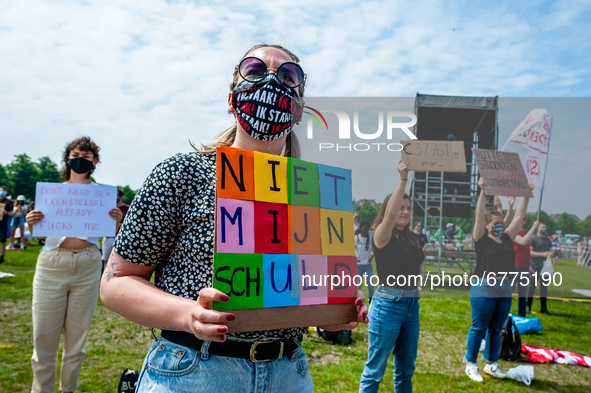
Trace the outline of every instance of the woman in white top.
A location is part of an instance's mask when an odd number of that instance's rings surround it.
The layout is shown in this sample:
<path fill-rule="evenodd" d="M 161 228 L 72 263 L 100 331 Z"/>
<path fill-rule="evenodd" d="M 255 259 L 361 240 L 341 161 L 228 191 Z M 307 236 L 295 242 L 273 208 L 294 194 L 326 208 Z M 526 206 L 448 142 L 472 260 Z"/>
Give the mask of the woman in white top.
<path fill-rule="evenodd" d="M 34 377 L 32 392 L 54 392 L 55 388 L 57 354 L 62 330 L 64 331 L 64 344 L 62 360 L 60 388 L 63 392 L 73 392 L 78 386 L 78 378 L 86 352 L 85 343 L 96 305 L 102 264 L 98 237 L 48 237 L 38 259 L 33 284 L 33 300 L 32 305 L 34 352 L 31 360 Z M 66 146 L 63 158 L 65 166 L 62 172 L 62 181 L 69 184 L 85 184 L 91 187 L 95 186 L 90 177 L 99 161 L 99 147 L 88 137 L 83 137 L 73 141 Z M 25 217 L 30 229 L 43 218 L 43 212 L 34 209 Z M 118 208 L 112 208 L 108 214 L 120 225 L 122 214 Z"/>

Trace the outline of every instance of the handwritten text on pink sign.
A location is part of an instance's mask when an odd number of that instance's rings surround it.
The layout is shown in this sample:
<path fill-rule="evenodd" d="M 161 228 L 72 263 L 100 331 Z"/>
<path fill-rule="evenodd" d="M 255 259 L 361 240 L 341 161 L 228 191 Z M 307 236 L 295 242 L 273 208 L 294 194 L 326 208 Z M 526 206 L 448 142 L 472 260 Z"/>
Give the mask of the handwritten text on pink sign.
<path fill-rule="evenodd" d="M 87 185 L 76 184 L 44 183 L 38 182 L 36 190 L 35 208 L 44 213 L 44 219 L 34 226 L 34 232 L 36 236 L 58 236 L 81 237 L 115 236 L 116 222 L 108 214 L 110 210 L 116 206 L 116 200 L 117 188 L 113 186 L 105 186 L 93 184 Z"/>

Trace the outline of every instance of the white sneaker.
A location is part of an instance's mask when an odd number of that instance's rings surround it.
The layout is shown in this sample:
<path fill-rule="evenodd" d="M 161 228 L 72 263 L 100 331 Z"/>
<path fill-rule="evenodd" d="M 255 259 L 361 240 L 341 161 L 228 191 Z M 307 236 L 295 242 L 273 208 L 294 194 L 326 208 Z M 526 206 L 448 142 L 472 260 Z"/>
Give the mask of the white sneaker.
<path fill-rule="evenodd" d="M 479 372 L 477 365 L 473 363 L 467 362 L 466 365 L 465 371 L 466 373 L 470 378 L 471 379 L 476 382 L 483 382 L 483 379 Z"/>
<path fill-rule="evenodd" d="M 483 370 L 486 373 L 494 377 L 503 379 L 507 378 L 507 375 L 502 372 L 499 365 L 496 362 L 491 364 L 486 364 Z"/>

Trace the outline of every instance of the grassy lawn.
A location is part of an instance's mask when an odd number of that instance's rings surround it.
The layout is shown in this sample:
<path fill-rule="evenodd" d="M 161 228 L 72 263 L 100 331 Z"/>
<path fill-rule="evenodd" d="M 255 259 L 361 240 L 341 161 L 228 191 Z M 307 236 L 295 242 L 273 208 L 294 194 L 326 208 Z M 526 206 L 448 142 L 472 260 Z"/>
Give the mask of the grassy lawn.
<path fill-rule="evenodd" d="M 477 392 L 516 391 L 547 392 L 567 391 L 578 392 L 591 392 L 591 369 L 579 366 L 568 366 L 555 364 L 535 365 L 535 379 L 529 387 L 514 381 L 501 381 L 484 376 L 484 384 L 473 383 L 464 375 L 462 359 L 465 353 L 466 337 L 470 324 L 470 304 L 466 291 L 456 291 L 454 295 L 465 294 L 459 297 L 427 297 L 421 300 L 421 330 L 416 372 L 413 380 L 415 391 L 436 392 L 451 392 L 462 391 Z M 0 279 L 0 362 L 5 366 L 0 369 L 0 392 L 25 392 L 30 390 L 32 379 L 30 359 L 32 353 L 31 306 L 31 286 L 39 247 L 29 247 L 26 252 L 8 251 L 6 264 L 0 266 L 0 271 L 16 274 L 14 278 Z M 126 368 L 139 369 L 151 341 L 150 330 L 134 324 L 114 314 L 98 303 L 87 344 L 87 356 L 82 369 L 79 392 L 116 392 L 120 373 Z M 365 324 L 353 332 L 355 342 L 350 346 L 333 345 L 321 340 L 313 333 L 305 337 L 304 346 L 310 362 L 310 369 L 317 392 L 356 392 L 367 353 L 367 328 Z M 522 336 L 524 343 L 566 350 L 591 356 L 591 304 L 549 302 L 549 308 L 555 316 L 533 314 L 540 317 L 544 329 L 539 334 Z M 562 265 L 555 268 L 563 274 L 563 285 L 550 291 L 549 296 L 573 296 L 571 289 L 591 289 L 591 269 L 574 266 L 576 261 L 564 260 Z M 380 391 L 393 391 L 391 361 L 385 375 Z M 500 361 L 504 371 L 521 363 Z M 534 302 L 534 312 L 539 310 L 539 302 Z M 511 311 L 516 314 L 516 300 Z M 443 289 L 436 294 L 442 294 L 448 291 Z"/>

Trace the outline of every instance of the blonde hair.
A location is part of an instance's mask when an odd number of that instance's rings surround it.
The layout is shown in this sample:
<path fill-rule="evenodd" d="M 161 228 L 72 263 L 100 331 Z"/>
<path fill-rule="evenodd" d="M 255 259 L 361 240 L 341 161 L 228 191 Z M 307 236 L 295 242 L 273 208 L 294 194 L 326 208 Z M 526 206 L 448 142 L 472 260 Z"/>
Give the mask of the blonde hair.
<path fill-rule="evenodd" d="M 203 144 L 198 148 L 190 142 L 191 145 L 197 152 L 205 154 L 214 154 L 219 146 L 232 146 L 236 137 L 237 127 L 236 122 L 216 136 L 213 142 L 207 144 Z M 285 143 L 280 156 L 299 158 L 301 157 L 300 144 L 298 139 L 294 133 L 290 132 L 286 138 Z M 244 58 L 257 49 L 267 47 L 275 48 L 281 50 L 287 54 L 295 63 L 299 63 L 299 58 L 294 54 L 285 48 L 279 45 L 272 45 L 263 43 L 254 46 L 246 52 L 242 58 Z M 233 79 L 230 85 L 230 91 L 233 91 L 237 84 L 239 75 L 238 66 L 236 66 L 233 75 Z M 306 79 L 298 87 L 298 91 L 300 98 L 304 98 L 304 94 Z"/>

